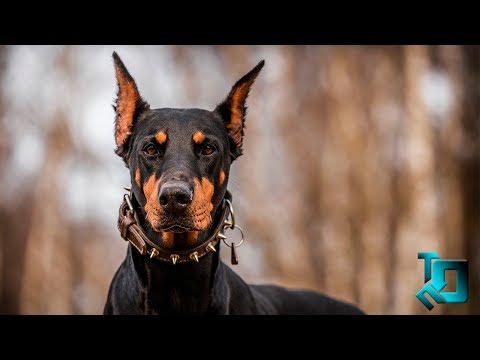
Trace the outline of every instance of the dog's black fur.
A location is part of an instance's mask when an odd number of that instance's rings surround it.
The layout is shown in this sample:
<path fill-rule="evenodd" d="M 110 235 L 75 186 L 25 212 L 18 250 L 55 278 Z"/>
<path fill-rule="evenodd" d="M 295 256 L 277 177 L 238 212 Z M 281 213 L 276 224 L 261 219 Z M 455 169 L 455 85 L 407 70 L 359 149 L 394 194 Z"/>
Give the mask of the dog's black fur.
<path fill-rule="evenodd" d="M 230 165 L 241 154 L 246 107 L 245 102 L 252 84 L 263 66 L 263 61 L 236 83 L 227 98 L 212 111 L 197 109 L 151 109 L 141 97 L 133 79 L 116 53 L 113 53 L 119 90 L 116 105 L 116 151 L 124 160 L 131 173 L 133 201 L 141 224 L 148 237 L 158 245 L 175 250 L 196 246 L 206 240 L 220 218 L 222 201 L 226 193 Z M 249 285 L 219 259 L 219 242 L 216 253 L 210 253 L 197 262 L 174 265 L 144 256 L 129 244 L 126 257 L 113 278 L 103 314 L 337 314 L 363 314 L 361 310 L 352 305 L 312 291 L 287 289 L 270 285 Z"/>

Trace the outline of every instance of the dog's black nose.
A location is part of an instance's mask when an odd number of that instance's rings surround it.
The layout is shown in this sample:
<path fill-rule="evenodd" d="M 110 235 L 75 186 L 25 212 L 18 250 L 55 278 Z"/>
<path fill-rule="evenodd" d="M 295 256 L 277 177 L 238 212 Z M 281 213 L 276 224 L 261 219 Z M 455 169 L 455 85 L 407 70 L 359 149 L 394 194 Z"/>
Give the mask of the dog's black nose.
<path fill-rule="evenodd" d="M 185 209 L 187 205 L 191 203 L 193 198 L 193 191 L 189 184 L 183 181 L 170 181 L 161 186 L 160 193 L 159 200 L 161 205 L 164 209 L 177 210 L 181 210 Z"/>

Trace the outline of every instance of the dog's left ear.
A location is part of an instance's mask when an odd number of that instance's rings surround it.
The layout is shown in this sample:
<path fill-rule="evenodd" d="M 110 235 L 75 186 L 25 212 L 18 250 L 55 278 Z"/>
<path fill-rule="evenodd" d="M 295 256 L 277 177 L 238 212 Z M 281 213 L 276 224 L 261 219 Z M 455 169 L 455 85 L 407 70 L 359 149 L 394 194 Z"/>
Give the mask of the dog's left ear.
<path fill-rule="evenodd" d="M 116 52 L 113 52 L 113 57 L 118 88 L 116 103 L 114 107 L 116 113 L 115 126 L 115 139 L 117 147 L 115 151 L 119 156 L 125 157 L 128 151 L 128 147 L 127 144 L 138 116 L 143 111 L 149 109 L 149 104 L 145 101 L 141 97 L 134 80 L 128 71 L 120 58 Z"/>
<path fill-rule="evenodd" d="M 231 153 L 234 159 L 242 154 L 242 145 L 244 133 L 246 109 L 246 100 L 251 87 L 265 63 L 262 59 L 254 68 L 235 83 L 226 99 L 216 107 L 215 111 L 220 114 L 225 124 L 227 131 L 227 133 L 231 141 Z"/>

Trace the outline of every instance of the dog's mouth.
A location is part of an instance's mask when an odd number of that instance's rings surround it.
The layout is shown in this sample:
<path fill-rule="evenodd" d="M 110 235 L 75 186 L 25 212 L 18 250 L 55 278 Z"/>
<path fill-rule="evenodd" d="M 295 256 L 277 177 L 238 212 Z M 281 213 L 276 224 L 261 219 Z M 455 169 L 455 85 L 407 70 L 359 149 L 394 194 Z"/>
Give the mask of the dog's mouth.
<path fill-rule="evenodd" d="M 151 228 L 156 232 L 186 233 L 187 232 L 201 232 L 205 230 L 209 227 L 211 221 L 211 217 L 209 216 L 206 218 L 199 219 L 195 218 L 180 218 L 173 219 L 169 217 L 164 217 L 162 216 L 158 217 L 148 216 L 147 219 L 149 223 Z"/>
<path fill-rule="evenodd" d="M 182 220 L 177 219 L 168 221 L 161 221 L 153 224 L 148 221 L 151 229 L 159 234 L 162 242 L 162 246 L 171 249 L 185 249 L 194 245 L 197 241 L 200 233 L 207 229 L 199 227 L 199 223 L 192 219 L 187 218 Z M 210 224 L 206 227 L 208 228 Z"/>
<path fill-rule="evenodd" d="M 164 226 L 161 228 L 162 231 L 167 232 L 182 233 L 191 231 L 193 230 L 189 227 L 186 227 L 181 225 L 175 224 L 172 225 Z"/>

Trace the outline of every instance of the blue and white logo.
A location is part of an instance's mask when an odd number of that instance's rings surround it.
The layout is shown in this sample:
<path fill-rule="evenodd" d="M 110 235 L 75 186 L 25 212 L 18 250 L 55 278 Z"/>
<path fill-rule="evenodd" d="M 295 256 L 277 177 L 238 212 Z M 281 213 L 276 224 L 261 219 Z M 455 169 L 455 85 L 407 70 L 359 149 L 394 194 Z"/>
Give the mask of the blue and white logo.
<path fill-rule="evenodd" d="M 465 303 L 468 299 L 468 260 L 453 260 L 441 259 L 437 253 L 433 252 L 420 252 L 417 259 L 424 259 L 424 279 L 425 285 L 417 292 L 416 296 L 428 310 L 432 310 L 434 306 L 430 302 L 424 294 L 427 293 L 438 303 Z M 445 273 L 448 269 L 456 271 L 456 291 L 447 292 L 442 290 L 448 285 L 445 279 Z"/>

